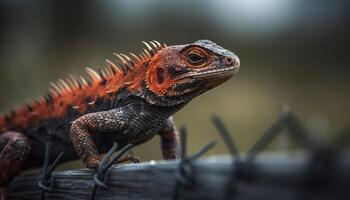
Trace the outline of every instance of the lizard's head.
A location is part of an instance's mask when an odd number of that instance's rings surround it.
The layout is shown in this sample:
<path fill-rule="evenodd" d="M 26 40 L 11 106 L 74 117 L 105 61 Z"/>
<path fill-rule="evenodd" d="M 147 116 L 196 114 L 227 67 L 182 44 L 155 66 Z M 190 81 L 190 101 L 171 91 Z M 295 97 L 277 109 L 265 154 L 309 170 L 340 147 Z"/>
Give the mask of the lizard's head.
<path fill-rule="evenodd" d="M 174 105 L 188 102 L 189 101 L 196 96 L 217 86 L 231 78 L 238 72 L 240 65 L 239 59 L 235 54 L 208 40 L 200 40 L 190 44 L 170 46 L 162 49 L 154 55 L 149 64 L 149 69 L 147 70 L 145 83 L 149 91 L 148 100 L 152 103 L 163 105 Z"/>

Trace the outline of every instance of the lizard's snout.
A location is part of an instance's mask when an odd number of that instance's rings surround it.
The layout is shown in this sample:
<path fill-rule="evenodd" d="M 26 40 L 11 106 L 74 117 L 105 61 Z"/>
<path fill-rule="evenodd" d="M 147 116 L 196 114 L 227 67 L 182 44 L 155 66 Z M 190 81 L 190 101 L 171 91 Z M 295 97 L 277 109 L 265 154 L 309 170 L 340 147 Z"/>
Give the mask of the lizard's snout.
<path fill-rule="evenodd" d="M 240 66 L 240 60 L 238 56 L 234 55 L 233 56 L 227 57 L 225 59 L 225 63 L 229 66 L 233 66 L 235 68 L 239 68 Z"/>
<path fill-rule="evenodd" d="M 224 59 L 224 61 L 227 67 L 228 66 L 230 69 L 230 71 L 231 69 L 233 73 L 237 73 L 239 71 L 240 65 L 240 60 L 238 56 L 234 55 L 230 56 L 229 56 Z"/>

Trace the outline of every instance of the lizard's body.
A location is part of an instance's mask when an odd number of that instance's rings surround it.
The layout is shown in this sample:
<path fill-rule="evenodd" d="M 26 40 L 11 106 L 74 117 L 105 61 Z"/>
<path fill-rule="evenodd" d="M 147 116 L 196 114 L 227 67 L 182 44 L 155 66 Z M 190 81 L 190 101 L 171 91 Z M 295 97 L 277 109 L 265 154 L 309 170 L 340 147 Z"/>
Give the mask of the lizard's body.
<path fill-rule="evenodd" d="M 164 158 L 168 159 L 180 157 L 179 144 L 177 133 L 172 121 L 171 116 L 188 103 L 191 99 L 229 79 L 239 70 L 239 59 L 231 52 L 207 40 L 201 40 L 191 44 L 171 46 L 167 47 L 154 41 L 146 45 L 148 49 L 138 56 L 131 54 L 133 60 L 123 54 L 118 55 L 121 61 L 120 68 L 107 59 L 108 68 L 96 72 L 88 68 L 87 73 L 91 76 L 91 81 L 87 81 L 83 78 L 72 76 L 65 81 L 61 80 L 52 85 L 50 92 L 33 103 L 22 106 L 0 118 L 0 187 L 6 186 L 21 170 L 34 167 L 41 166 L 45 149 L 45 144 L 49 139 L 53 145 L 50 153 L 54 157 L 64 150 L 65 154 L 63 161 L 73 160 L 81 157 L 88 168 L 94 168 L 99 164 L 100 158 L 99 153 L 105 153 L 111 146 L 114 141 L 118 141 L 120 148 L 129 143 L 137 145 L 146 142 L 156 134 L 161 135 L 162 149 Z"/>

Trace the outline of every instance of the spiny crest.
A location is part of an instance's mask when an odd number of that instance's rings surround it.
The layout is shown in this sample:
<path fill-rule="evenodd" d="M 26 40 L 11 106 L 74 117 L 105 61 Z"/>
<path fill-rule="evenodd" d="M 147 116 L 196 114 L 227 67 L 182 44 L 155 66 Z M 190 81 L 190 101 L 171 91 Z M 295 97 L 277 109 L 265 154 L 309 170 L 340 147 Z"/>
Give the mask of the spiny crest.
<path fill-rule="evenodd" d="M 54 97 L 59 96 L 67 92 L 71 92 L 75 90 L 80 89 L 93 83 L 100 83 L 107 80 L 108 78 L 113 77 L 119 75 L 125 76 L 136 67 L 139 66 L 148 61 L 159 51 L 168 46 L 164 43 L 162 44 L 159 42 L 154 40 L 149 42 L 141 41 L 147 47 L 142 49 L 144 51 L 137 55 L 133 53 L 129 53 L 128 55 L 121 53 L 120 54 L 114 53 L 117 58 L 117 63 L 114 62 L 108 59 L 105 59 L 107 65 L 104 69 L 100 69 L 96 70 L 90 68 L 86 68 L 86 72 L 92 81 L 90 81 L 81 76 L 79 77 L 73 75 L 69 75 L 68 79 L 59 79 L 56 83 L 50 82 L 51 87 L 49 91 L 49 95 Z"/>
<path fill-rule="evenodd" d="M 130 54 L 113 54 L 118 58 L 117 62 L 114 62 L 108 59 L 105 60 L 107 65 L 105 68 L 96 70 L 90 68 L 86 68 L 86 73 L 91 78 L 87 79 L 82 76 L 69 75 L 67 78 L 58 80 L 58 81 L 50 83 L 50 88 L 47 94 L 42 96 L 27 104 L 20 106 L 9 112 L 1 116 L 0 117 L 0 129 L 6 129 L 6 121 L 11 120 L 23 126 L 27 126 L 34 121 L 56 114 L 60 116 L 66 111 L 62 108 L 61 110 L 61 103 L 78 103 L 72 107 L 79 109 L 83 109 L 78 102 L 69 102 L 74 100 L 76 91 L 81 91 L 93 85 L 95 85 L 112 80 L 130 81 L 134 79 L 140 79 L 136 75 L 130 72 L 138 73 L 146 69 L 144 64 L 150 60 L 157 52 L 166 47 L 166 44 L 162 44 L 157 41 L 151 41 L 149 42 L 141 42 L 146 46 L 140 54 L 128 53 Z M 107 94 L 113 93 L 119 89 L 116 87 L 106 87 L 104 91 Z M 54 106 L 52 111 L 47 110 L 47 107 L 42 105 L 50 105 Z M 58 104 L 52 104 L 56 98 L 60 99 Z M 131 88 L 138 86 L 132 85 L 137 83 L 137 81 L 128 86 Z M 125 80 L 118 79 L 118 77 L 123 77 L 127 76 Z M 93 100 L 87 104 L 94 105 L 94 100 Z M 85 95 L 84 91 L 81 95 Z M 14 117 L 17 119 L 12 119 Z"/>
<path fill-rule="evenodd" d="M 81 90 L 90 86 L 102 83 L 117 77 L 123 77 L 129 75 L 128 78 L 136 78 L 135 74 L 130 73 L 133 72 L 138 73 L 145 66 L 144 64 L 150 60 L 157 52 L 166 47 L 167 47 L 165 43 L 162 44 L 154 40 L 153 41 L 147 42 L 141 41 L 147 47 L 142 49 L 144 50 L 137 55 L 133 53 L 125 54 L 121 53 L 119 54 L 113 54 L 118 58 L 117 62 L 114 62 L 108 59 L 105 59 L 107 65 L 105 68 L 96 70 L 90 68 L 86 68 L 86 73 L 91 78 L 87 79 L 82 76 L 69 75 L 67 78 L 58 80 L 58 81 L 50 83 L 50 88 L 47 94 L 41 96 L 30 103 L 18 107 L 12 111 L 0 117 L 0 124 L 5 123 L 6 119 L 9 119 L 15 116 L 25 116 L 29 112 L 31 116 L 40 117 L 36 116 L 41 112 L 45 112 L 48 114 L 46 110 L 37 110 L 40 109 L 45 109 L 45 105 L 51 104 L 58 97 L 70 97 L 70 95 L 66 96 L 64 95 L 68 93 L 74 94 L 74 92 Z M 106 88 L 105 94 L 110 94 L 116 91 L 118 88 L 110 87 L 112 88 Z M 129 85 L 130 88 L 137 87 L 134 85 Z M 94 100 L 88 104 L 94 104 Z M 73 106 L 78 108 L 80 106 Z M 42 114 L 39 115 L 43 118 Z"/>
<path fill-rule="evenodd" d="M 50 83 L 51 87 L 48 94 L 45 96 L 52 97 L 61 96 L 62 94 L 67 92 L 71 92 L 75 90 L 80 89 L 84 86 L 85 86 L 89 85 L 87 80 L 86 79 L 82 77 L 78 77 L 73 75 L 69 75 L 65 80 L 63 79 L 59 79 L 56 83 L 52 82 Z M 100 80 L 100 76 L 93 70 L 89 68 L 88 67 L 87 72 L 92 78 L 93 76 L 93 81 L 95 81 Z M 45 98 L 48 99 L 50 99 L 49 98 Z"/>

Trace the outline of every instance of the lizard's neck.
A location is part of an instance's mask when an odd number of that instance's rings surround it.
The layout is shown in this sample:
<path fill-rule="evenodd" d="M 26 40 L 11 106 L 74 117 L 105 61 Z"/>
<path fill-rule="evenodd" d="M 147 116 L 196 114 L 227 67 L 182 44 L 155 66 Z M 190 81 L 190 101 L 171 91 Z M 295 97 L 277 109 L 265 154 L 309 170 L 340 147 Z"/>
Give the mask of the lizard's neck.
<path fill-rule="evenodd" d="M 161 107 L 168 107 L 172 109 L 177 109 L 178 107 L 178 110 L 185 106 L 188 102 L 196 96 L 198 95 L 194 94 L 191 94 L 187 95 L 170 97 L 164 96 L 160 96 L 153 92 L 149 90 L 144 82 L 142 84 L 142 92 L 135 94 L 139 97 L 143 99 L 151 105 L 153 105 Z"/>
<path fill-rule="evenodd" d="M 188 102 L 183 103 L 171 104 L 167 104 L 166 102 L 162 102 L 158 101 L 160 99 L 150 99 L 153 98 L 155 97 L 148 97 L 149 99 L 148 99 L 144 96 L 135 96 L 129 98 L 128 102 L 125 103 L 127 104 L 131 103 L 136 104 L 134 103 L 138 104 L 139 103 L 147 106 L 150 112 L 154 112 L 157 114 L 168 117 L 172 116 L 175 113 L 184 107 L 187 103 Z"/>

